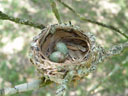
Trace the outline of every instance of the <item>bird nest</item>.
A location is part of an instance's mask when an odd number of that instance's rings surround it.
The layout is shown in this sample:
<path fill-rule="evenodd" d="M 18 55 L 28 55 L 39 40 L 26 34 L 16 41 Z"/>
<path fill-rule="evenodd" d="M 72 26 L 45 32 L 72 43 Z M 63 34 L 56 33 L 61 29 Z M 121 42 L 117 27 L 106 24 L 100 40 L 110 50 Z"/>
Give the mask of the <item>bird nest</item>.
<path fill-rule="evenodd" d="M 41 33 L 34 37 L 33 40 L 31 44 L 31 52 L 30 50 L 31 56 L 32 56 L 30 60 L 35 66 L 39 73 L 41 77 L 44 77 L 53 81 L 57 83 L 62 83 L 63 80 L 69 71 L 74 71 L 73 80 L 84 77 L 85 76 L 91 71 L 89 70 L 95 69 L 93 65 L 94 60 L 95 62 L 96 56 L 96 52 L 94 51 L 95 47 L 94 48 L 95 43 L 94 36 L 87 32 L 82 31 L 79 27 L 68 24 L 55 24 L 53 25 L 47 26 L 47 27 L 43 29 Z M 59 41 L 60 42 L 62 43 L 66 46 L 67 50 L 66 54 L 59 54 L 58 58 L 56 54 L 55 55 L 55 59 L 56 57 L 58 61 L 53 61 L 50 59 L 50 55 L 56 51 L 56 45 Z M 64 46 L 60 47 L 60 51 L 62 49 L 63 51 L 63 47 Z M 63 58 L 61 58 L 61 55 L 63 55 Z"/>

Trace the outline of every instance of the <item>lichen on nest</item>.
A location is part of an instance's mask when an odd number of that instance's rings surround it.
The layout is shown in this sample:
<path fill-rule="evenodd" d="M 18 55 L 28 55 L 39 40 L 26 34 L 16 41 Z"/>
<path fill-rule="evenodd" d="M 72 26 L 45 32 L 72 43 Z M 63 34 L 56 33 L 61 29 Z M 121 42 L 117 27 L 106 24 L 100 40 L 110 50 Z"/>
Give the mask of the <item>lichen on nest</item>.
<path fill-rule="evenodd" d="M 67 72 L 74 71 L 73 74 L 73 80 L 79 79 L 85 76 L 90 72 L 91 68 L 95 69 L 93 65 L 93 63 L 96 59 L 96 55 L 98 54 L 96 51 L 96 45 L 94 37 L 91 33 L 82 31 L 79 27 L 68 24 L 65 24 L 61 23 L 63 24 L 58 24 L 50 25 L 43 29 L 41 33 L 34 37 L 32 42 L 31 45 L 31 50 L 30 52 L 32 56 L 31 58 L 31 62 L 35 65 L 36 69 L 38 70 L 41 77 L 44 77 L 53 81 L 60 84 L 62 83 L 66 76 Z M 64 58 L 62 55 L 62 60 L 58 61 L 55 60 L 55 61 L 50 58 L 50 56 L 52 57 L 57 54 L 56 53 L 60 55 L 64 54 Z M 56 60 L 57 58 L 58 60 L 59 56 L 56 58 L 56 55 L 55 58 Z M 59 42 L 60 43 L 62 44 L 59 45 Z"/>

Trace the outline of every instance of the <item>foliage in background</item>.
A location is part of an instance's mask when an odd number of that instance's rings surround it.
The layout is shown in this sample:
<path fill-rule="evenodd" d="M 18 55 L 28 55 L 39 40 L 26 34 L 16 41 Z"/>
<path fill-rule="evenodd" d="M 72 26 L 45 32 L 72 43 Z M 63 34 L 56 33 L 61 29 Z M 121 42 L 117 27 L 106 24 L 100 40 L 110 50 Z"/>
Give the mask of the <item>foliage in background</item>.
<path fill-rule="evenodd" d="M 11 86 L 22 83 L 31 81 L 35 78 L 37 78 L 37 74 L 35 72 L 34 67 L 29 63 L 28 57 L 29 45 L 33 37 L 41 31 L 35 28 L 30 27 L 23 25 L 18 25 L 9 21 L 4 21 L 0 20 L 0 88 Z M 105 63 L 99 64 L 98 69 L 93 73 L 84 79 L 80 81 L 73 85 L 67 94 L 67 96 L 86 96 L 87 92 L 92 86 L 96 84 L 102 79 L 109 73 L 111 72 L 115 65 L 121 65 L 121 69 L 112 76 L 108 80 L 95 90 L 94 94 L 101 94 L 101 96 L 122 96 L 120 95 L 127 96 L 128 94 L 128 48 L 123 53 L 108 60 L 107 59 Z M 116 26 L 128 35 L 128 5 L 127 0 L 90 0 L 65 0 L 63 1 L 70 5 L 77 11 L 82 15 L 86 16 L 89 18 L 108 24 Z M 12 16 L 28 19 L 34 22 L 41 23 L 46 24 L 44 25 L 52 24 L 57 22 L 52 12 L 49 2 L 46 0 L 20 0 L 22 1 L 16 0 L 0 0 L 0 10 L 9 15 Z M 70 20 L 74 25 L 78 25 L 84 30 L 91 32 L 97 36 L 97 42 L 107 49 L 109 47 L 113 45 L 113 44 L 117 44 L 125 41 L 125 38 L 114 32 L 108 29 L 95 25 L 91 24 L 87 22 L 87 23 L 80 21 L 78 17 L 74 16 L 69 10 L 58 3 L 56 3 L 63 21 L 67 22 Z M 20 93 L 20 95 L 27 96 L 53 96 L 55 93 L 56 85 L 50 85 L 45 88 L 41 88 L 32 92 Z M 14 96 L 20 96 L 18 94 Z M 17 43 L 17 41 L 20 42 L 21 43 Z"/>

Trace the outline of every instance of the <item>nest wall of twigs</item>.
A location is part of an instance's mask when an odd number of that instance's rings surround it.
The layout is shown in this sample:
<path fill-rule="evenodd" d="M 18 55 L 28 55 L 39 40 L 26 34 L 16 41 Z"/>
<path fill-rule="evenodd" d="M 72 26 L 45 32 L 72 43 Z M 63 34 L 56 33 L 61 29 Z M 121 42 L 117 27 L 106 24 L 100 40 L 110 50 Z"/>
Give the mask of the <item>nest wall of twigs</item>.
<path fill-rule="evenodd" d="M 83 77 L 89 73 L 88 69 L 89 70 L 93 64 L 92 64 L 96 58 L 96 53 L 94 49 L 95 49 L 95 41 L 93 35 L 90 34 L 90 33 L 82 31 L 81 29 L 76 26 L 71 25 L 67 24 L 54 24 L 56 25 L 51 25 L 44 28 L 40 34 L 34 37 L 32 42 L 31 45 L 31 52 L 30 52 L 32 56 L 31 61 L 35 66 L 39 73 L 41 77 L 44 77 L 53 81 L 60 84 L 65 77 L 67 73 L 68 72 L 73 70 L 75 73 L 74 78 L 73 76 L 74 81 L 75 79 Z M 62 42 L 67 46 L 68 52 L 63 61 L 59 62 L 54 62 L 49 59 L 50 54 L 51 54 L 55 51 L 55 47 L 57 42 Z"/>

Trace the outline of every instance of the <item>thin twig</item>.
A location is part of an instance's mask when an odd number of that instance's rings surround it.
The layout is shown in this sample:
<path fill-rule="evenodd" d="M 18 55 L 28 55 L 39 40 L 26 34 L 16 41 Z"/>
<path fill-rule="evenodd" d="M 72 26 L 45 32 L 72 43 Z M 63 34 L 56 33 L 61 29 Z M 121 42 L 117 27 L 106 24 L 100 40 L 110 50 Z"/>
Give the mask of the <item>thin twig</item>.
<path fill-rule="evenodd" d="M 88 95 L 92 93 L 90 92 L 92 92 L 100 86 L 106 81 L 114 74 L 120 69 L 120 66 L 118 65 L 116 65 L 112 71 L 104 78 L 98 83 L 95 85 L 88 91 L 87 96 L 90 96 Z"/>
<path fill-rule="evenodd" d="M 56 6 L 56 2 L 55 4 L 54 0 L 49 0 L 51 4 L 52 10 L 55 16 L 58 21 L 58 23 L 62 23 L 59 12 Z"/>
<path fill-rule="evenodd" d="M 60 0 L 57 0 L 58 2 L 62 4 L 62 5 L 66 7 L 71 11 L 77 16 L 81 19 L 79 20 L 81 20 L 95 24 L 99 25 L 106 28 L 113 30 L 119 33 L 124 36 L 124 37 L 128 39 L 128 36 L 117 28 L 111 25 L 107 25 L 97 21 L 89 19 L 86 17 L 82 16 L 78 13 L 71 7 L 65 3 Z"/>
<path fill-rule="evenodd" d="M 1 11 L 0 12 L 0 20 L 9 20 L 16 23 L 20 24 L 27 25 L 37 28 L 42 29 L 46 27 L 42 24 L 36 23 L 34 23 L 30 21 L 25 19 L 17 18 L 10 16 L 9 16 Z"/>

